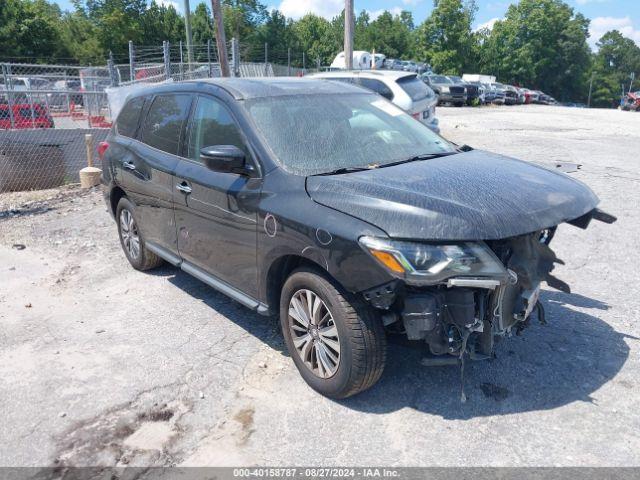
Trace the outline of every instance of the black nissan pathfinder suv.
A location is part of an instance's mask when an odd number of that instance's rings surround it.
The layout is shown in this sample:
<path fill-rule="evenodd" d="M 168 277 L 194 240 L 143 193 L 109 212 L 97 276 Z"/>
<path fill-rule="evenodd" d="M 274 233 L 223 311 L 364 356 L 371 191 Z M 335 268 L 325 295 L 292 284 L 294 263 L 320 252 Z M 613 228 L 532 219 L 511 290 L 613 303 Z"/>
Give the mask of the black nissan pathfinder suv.
<path fill-rule="evenodd" d="M 319 80 L 273 79 L 221 79 L 168 84 L 139 91 L 128 99 L 106 141 L 100 144 L 105 199 L 116 220 L 123 250 L 134 269 L 147 270 L 167 261 L 259 313 L 279 315 L 285 342 L 299 371 L 311 387 L 328 396 L 340 399 L 368 388 L 380 378 L 384 365 L 387 332 L 395 332 L 426 343 L 432 359 L 489 358 L 495 337 L 523 327 L 533 311 L 543 314 L 538 298 L 541 281 L 565 290 L 568 286 L 550 274 L 556 258 L 548 246 L 558 225 L 567 222 L 585 229 L 592 218 L 610 222 L 615 219 L 595 208 L 599 200 L 586 186 L 562 173 L 485 152 L 454 146 L 380 96 L 356 86 Z"/>

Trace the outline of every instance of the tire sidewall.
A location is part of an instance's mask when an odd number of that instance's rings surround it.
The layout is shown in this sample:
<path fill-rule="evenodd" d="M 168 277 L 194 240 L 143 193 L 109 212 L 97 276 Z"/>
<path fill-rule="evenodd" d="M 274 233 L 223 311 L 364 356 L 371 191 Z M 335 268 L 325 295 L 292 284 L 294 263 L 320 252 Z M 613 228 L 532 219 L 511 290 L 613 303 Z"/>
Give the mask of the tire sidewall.
<path fill-rule="evenodd" d="M 286 281 L 281 294 L 280 311 L 280 320 L 284 338 L 289 352 L 302 377 L 313 389 L 326 396 L 336 398 L 342 397 L 348 388 L 351 378 L 353 347 L 350 340 L 353 333 L 346 322 L 347 311 L 336 295 L 336 288 L 323 277 L 315 273 L 307 271 L 297 271 Z M 288 315 L 289 303 L 292 296 L 301 289 L 311 290 L 323 300 L 333 316 L 334 322 L 338 331 L 340 346 L 340 360 L 337 371 L 332 377 L 325 379 L 318 377 L 308 369 L 297 352 L 293 343 L 289 326 Z"/>
<path fill-rule="evenodd" d="M 144 248 L 144 242 L 140 232 L 140 224 L 137 216 L 135 207 L 133 203 L 125 197 L 122 197 L 118 203 L 116 211 L 116 220 L 118 231 L 119 241 L 127 259 L 134 268 L 140 269 L 144 263 L 144 257 L 145 253 Z M 140 253 L 137 259 L 131 257 L 128 250 L 125 245 L 122 237 L 120 215 L 123 209 L 128 210 L 133 217 L 136 225 L 140 242 Z"/>

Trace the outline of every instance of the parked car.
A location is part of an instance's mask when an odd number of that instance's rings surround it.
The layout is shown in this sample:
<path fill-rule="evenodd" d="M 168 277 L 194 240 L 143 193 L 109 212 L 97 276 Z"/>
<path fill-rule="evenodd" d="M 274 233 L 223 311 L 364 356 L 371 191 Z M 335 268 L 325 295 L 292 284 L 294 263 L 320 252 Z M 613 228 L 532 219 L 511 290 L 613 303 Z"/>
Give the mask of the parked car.
<path fill-rule="evenodd" d="M 84 104 L 84 97 L 81 91 L 81 81 L 78 79 L 68 79 L 54 82 L 52 89 L 60 91 L 60 93 L 54 92 L 48 92 L 47 95 L 49 106 L 59 108 L 69 108 L 73 102 L 73 104 L 81 106 Z"/>
<path fill-rule="evenodd" d="M 167 261 L 258 313 L 278 315 L 286 346 L 303 379 L 320 394 L 341 399 L 365 390 L 377 382 L 385 366 L 386 330 L 401 332 L 411 340 L 424 342 L 431 353 L 453 362 L 492 357 L 494 338 L 523 328 L 534 311 L 542 312 L 539 293 L 542 281 L 566 289 L 551 274 L 556 258 L 549 246 L 557 226 L 566 222 L 585 229 L 592 219 L 613 223 L 615 218 L 597 209 L 598 198 L 587 186 L 565 174 L 486 152 L 458 148 L 379 96 L 352 85 L 315 79 L 233 78 L 169 83 L 137 91 L 128 99 L 107 139 L 99 145 L 106 203 L 116 223 L 124 254 L 134 269 L 149 270 Z"/>
<path fill-rule="evenodd" d="M 371 63 L 371 68 L 379 69 L 380 69 L 384 68 L 385 60 L 386 59 L 385 55 L 376 53 L 372 56 Z"/>
<path fill-rule="evenodd" d="M 384 64 L 384 68 L 387 69 L 392 70 L 396 70 L 401 69 L 401 63 L 398 59 L 386 58 Z"/>
<path fill-rule="evenodd" d="M 504 100 L 505 105 L 515 105 L 520 102 L 519 101 L 519 95 L 517 90 L 516 87 L 510 85 L 506 85 L 504 86 L 505 98 L 505 102 Z"/>
<path fill-rule="evenodd" d="M 629 92 L 622 98 L 621 103 L 621 109 L 625 111 L 640 111 L 640 91 L 635 92 Z"/>
<path fill-rule="evenodd" d="M 466 105 L 473 105 L 475 101 L 481 104 L 479 87 L 473 83 L 464 81 L 461 77 L 449 75 L 448 78 L 456 85 L 461 85 L 465 87 L 466 99 Z"/>
<path fill-rule="evenodd" d="M 532 103 L 541 104 L 547 103 L 546 102 L 546 96 L 542 91 L 536 90 L 537 91 L 533 91 L 532 99 Z"/>
<path fill-rule="evenodd" d="M 486 89 L 485 85 L 478 81 L 473 81 L 469 82 L 466 82 L 469 84 L 475 86 L 478 92 L 478 99 L 480 104 L 482 105 L 486 103 L 488 103 L 486 97 Z"/>
<path fill-rule="evenodd" d="M 520 104 L 524 104 L 528 103 L 527 99 L 527 95 L 528 89 L 527 89 L 523 87 L 517 87 L 518 95 L 518 103 Z"/>
<path fill-rule="evenodd" d="M 506 92 L 505 87 L 502 83 L 495 82 L 489 85 L 493 93 L 492 103 L 496 104 L 500 104 L 504 105 L 505 103 Z"/>
<path fill-rule="evenodd" d="M 404 62 L 403 63 L 403 70 L 405 71 L 412 72 L 416 72 L 417 74 L 418 68 L 418 67 L 416 63 L 412 61 L 406 61 Z"/>
<path fill-rule="evenodd" d="M 17 129 L 50 128 L 54 128 L 54 123 L 45 105 L 37 104 L 25 104 L 21 103 L 9 105 L 5 103 L 0 103 L 0 130 Z M 13 126 L 12 123 L 12 115 L 13 117 Z"/>
<path fill-rule="evenodd" d="M 7 77 L 6 85 L 4 77 L 0 77 L 0 99 L 8 101 L 10 96 L 11 103 L 37 103 L 41 101 L 46 101 L 44 97 L 47 94 L 36 92 L 39 90 L 47 90 L 52 88 L 52 83 L 48 80 L 36 77 L 15 76 Z"/>
<path fill-rule="evenodd" d="M 465 87 L 461 85 L 456 85 L 447 77 L 443 75 L 422 75 L 420 78 L 438 94 L 438 104 L 450 103 L 458 107 L 462 106 L 466 103 L 467 99 Z"/>
<path fill-rule="evenodd" d="M 364 87 L 377 93 L 393 103 L 439 134 L 439 124 L 435 111 L 438 99 L 433 90 L 418 79 L 416 73 L 391 71 L 379 71 L 329 72 L 309 75 L 309 77 L 351 83 Z"/>
<path fill-rule="evenodd" d="M 484 91 L 485 100 L 484 104 L 492 104 L 496 97 L 495 89 L 492 87 L 491 83 L 482 83 L 482 84 Z"/>

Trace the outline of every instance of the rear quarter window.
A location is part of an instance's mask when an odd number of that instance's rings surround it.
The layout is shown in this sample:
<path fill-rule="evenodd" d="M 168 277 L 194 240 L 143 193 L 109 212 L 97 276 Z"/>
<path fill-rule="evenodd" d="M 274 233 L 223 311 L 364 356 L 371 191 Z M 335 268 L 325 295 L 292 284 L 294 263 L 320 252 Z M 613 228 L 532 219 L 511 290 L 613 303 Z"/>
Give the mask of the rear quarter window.
<path fill-rule="evenodd" d="M 387 99 L 392 100 L 394 96 L 393 93 L 389 87 L 381 81 L 373 79 L 367 78 L 360 78 L 359 81 L 361 86 L 377 93 Z"/>
<path fill-rule="evenodd" d="M 429 98 L 429 90 L 424 83 L 416 76 L 406 76 L 408 77 L 403 77 L 397 80 L 397 84 L 406 92 L 413 101 L 420 101 Z"/>
<path fill-rule="evenodd" d="M 121 111 L 116 122 L 116 132 L 120 135 L 132 138 L 135 136 L 141 111 L 144 104 L 144 97 L 138 97 L 127 102 Z"/>

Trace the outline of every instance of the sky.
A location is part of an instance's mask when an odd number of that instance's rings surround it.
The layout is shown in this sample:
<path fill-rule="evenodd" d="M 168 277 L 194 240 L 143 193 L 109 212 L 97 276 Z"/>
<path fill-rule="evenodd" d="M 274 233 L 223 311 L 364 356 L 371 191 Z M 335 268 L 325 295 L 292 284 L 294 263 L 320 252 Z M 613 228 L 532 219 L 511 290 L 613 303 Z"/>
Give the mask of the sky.
<path fill-rule="evenodd" d="M 617 29 L 625 36 L 632 39 L 640 46 L 640 0 L 565 0 L 576 10 L 591 20 L 589 44 L 594 48 L 598 39 L 609 30 Z M 307 13 L 312 12 L 329 19 L 340 13 L 344 5 L 344 0 L 262 0 L 271 8 L 278 8 L 288 17 L 299 18 Z M 366 9 L 373 18 L 386 9 L 396 14 L 402 10 L 412 11 L 416 25 L 423 21 L 429 14 L 433 7 L 433 0 L 354 0 L 356 13 Z M 479 8 L 475 27 L 488 26 L 505 15 L 508 6 L 517 0 L 476 0 Z M 173 4 L 179 11 L 183 10 L 183 0 L 155 0 L 160 3 Z M 63 9 L 72 9 L 70 0 L 56 0 Z M 194 10 L 199 0 L 190 0 L 190 8 Z"/>

